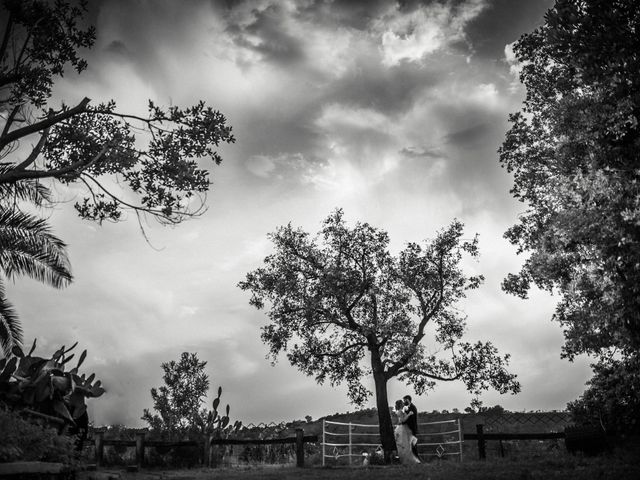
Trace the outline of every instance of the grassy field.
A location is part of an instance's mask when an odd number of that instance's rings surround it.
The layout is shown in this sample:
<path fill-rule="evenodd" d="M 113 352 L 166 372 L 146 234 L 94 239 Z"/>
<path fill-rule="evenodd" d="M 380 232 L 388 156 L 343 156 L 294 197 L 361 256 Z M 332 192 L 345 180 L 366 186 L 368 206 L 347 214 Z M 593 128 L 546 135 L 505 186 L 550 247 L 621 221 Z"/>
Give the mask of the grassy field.
<path fill-rule="evenodd" d="M 153 479 L 174 480 L 237 480 L 241 479 L 288 480 L 350 480 L 355 479 L 378 480 L 547 480 L 636 480 L 640 478 L 640 464 L 631 456 L 610 455 L 603 457 L 592 458 L 572 457 L 567 458 L 520 460 L 469 461 L 462 464 L 454 462 L 432 463 L 410 467 L 399 466 L 377 467 L 327 468 L 315 467 L 300 469 L 293 467 L 263 467 L 223 469 L 199 469 L 175 471 L 146 471 L 138 473 L 117 472 L 122 480 L 149 480 Z M 79 480 L 91 480 L 93 472 L 86 472 L 79 476 Z"/>

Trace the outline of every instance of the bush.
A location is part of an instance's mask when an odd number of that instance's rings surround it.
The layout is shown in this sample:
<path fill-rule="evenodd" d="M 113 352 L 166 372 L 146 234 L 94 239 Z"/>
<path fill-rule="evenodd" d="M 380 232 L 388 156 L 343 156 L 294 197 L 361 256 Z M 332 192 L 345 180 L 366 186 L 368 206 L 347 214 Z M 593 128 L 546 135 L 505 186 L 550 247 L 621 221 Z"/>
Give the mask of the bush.
<path fill-rule="evenodd" d="M 599 426 L 610 433 L 640 433 L 640 355 L 633 355 L 621 360 L 611 359 L 601 361 L 593 366 L 594 375 L 587 383 L 588 387 L 580 398 L 568 404 L 567 408 L 571 413 L 575 422 L 579 425 L 586 425 Z"/>
<path fill-rule="evenodd" d="M 0 462 L 25 461 L 41 461 L 58 462 L 68 464 L 74 464 L 77 458 L 77 452 L 75 451 L 73 439 L 58 435 L 55 429 L 47 428 L 30 422 L 20 417 L 16 413 L 0 408 Z"/>

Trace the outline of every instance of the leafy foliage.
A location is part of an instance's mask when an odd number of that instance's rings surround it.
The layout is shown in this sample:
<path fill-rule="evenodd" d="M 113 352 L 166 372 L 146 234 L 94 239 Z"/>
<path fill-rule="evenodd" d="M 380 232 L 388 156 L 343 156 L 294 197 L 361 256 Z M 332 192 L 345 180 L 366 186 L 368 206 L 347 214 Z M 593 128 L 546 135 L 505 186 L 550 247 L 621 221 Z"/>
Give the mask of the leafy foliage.
<path fill-rule="evenodd" d="M 113 100 L 91 106 L 88 97 L 72 107 L 62 104 L 58 109 L 49 105 L 53 84 L 70 66 L 80 74 L 88 65 L 79 55 L 79 49 L 92 47 L 95 39 L 95 29 L 78 27 L 86 10 L 86 2 L 30 0 L 26 1 L 4 0 L 2 7 L 7 19 L 0 46 L 0 112 L 4 112 L 4 124 L 0 138 L 0 185 L 19 192 L 22 183 L 42 179 L 51 179 L 85 188 L 85 197 L 75 205 L 81 217 L 99 222 L 120 220 L 124 209 L 132 211 L 137 215 L 148 214 L 163 223 L 177 223 L 204 211 L 204 194 L 210 187 L 208 170 L 199 166 L 198 159 L 208 157 L 218 165 L 222 160 L 216 149 L 220 144 L 233 142 L 234 138 L 224 116 L 202 102 L 190 107 L 161 107 L 149 100 L 148 115 L 141 116 L 118 111 Z M 36 146 L 25 153 L 18 145 L 33 139 Z M 129 200 L 131 192 L 138 201 Z M 129 187 L 129 193 L 121 189 L 125 185 Z"/>
<path fill-rule="evenodd" d="M 105 392 L 99 380 L 95 381 L 95 373 L 87 376 L 78 372 L 87 355 L 86 349 L 79 356 L 76 366 L 65 372 L 67 364 L 74 358 L 75 354 L 68 355 L 77 344 L 67 349 L 63 346 L 49 358 L 33 356 L 36 345 L 35 340 L 27 355 L 17 346 L 12 347 L 12 357 L 0 359 L 0 403 L 16 411 L 27 409 L 42 414 L 59 418 L 76 430 L 80 428 L 86 432 L 88 421 L 86 399 L 100 397 Z"/>
<path fill-rule="evenodd" d="M 71 438 L 59 436 L 54 429 L 46 428 L 23 419 L 16 413 L 0 407 L 0 456 L 0 463 L 18 461 L 39 461 L 58 462 L 67 464 L 75 462 L 77 456 Z"/>
<path fill-rule="evenodd" d="M 622 359 L 604 359 L 594 365 L 594 375 L 587 383 L 588 387 L 581 397 L 567 405 L 577 423 L 600 426 L 606 430 L 621 433 L 640 433 L 640 360 L 637 355 Z"/>
<path fill-rule="evenodd" d="M 514 174 L 513 195 L 527 205 L 527 210 L 505 235 L 521 252 L 531 252 L 520 273 L 509 275 L 502 285 L 504 289 L 524 298 L 532 284 L 544 290 L 557 291 L 562 296 L 553 318 L 563 326 L 565 337 L 563 355 L 571 359 L 582 353 L 607 358 L 613 348 L 625 356 L 637 351 L 640 346 L 640 202 L 639 134 L 638 123 L 640 96 L 640 60 L 637 53 L 640 48 L 640 4 L 623 0 L 557 0 L 540 28 L 521 37 L 513 49 L 522 66 L 521 80 L 528 91 L 522 111 L 509 116 L 512 125 L 500 150 L 500 163 Z"/>
<path fill-rule="evenodd" d="M 463 225 L 457 220 L 424 244 L 410 243 L 396 256 L 390 255 L 388 233 L 362 222 L 349 229 L 343 218 L 343 211 L 338 209 L 325 220 L 322 229 L 316 238 L 290 224 L 269 235 L 276 252 L 265 259 L 263 266 L 249 273 L 239 287 L 252 293 L 250 303 L 260 310 L 268 306 L 269 323 L 262 329 L 262 339 L 269 347 L 272 360 L 285 351 L 289 362 L 321 383 L 328 380 L 332 385 L 345 382 L 352 402 L 362 404 L 371 394 L 362 383 L 364 376 L 373 375 L 383 445 L 386 451 L 392 450 L 393 437 L 386 390 L 387 380 L 396 377 L 412 386 L 419 395 L 434 387 L 437 381 L 461 380 L 472 393 L 492 387 L 501 392 L 519 392 L 519 384 L 506 368 L 509 356 L 501 357 L 491 343 L 461 341 L 465 328 L 465 319 L 455 306 L 468 290 L 477 288 L 483 280 L 482 276 L 466 276 L 459 267 L 464 252 L 473 258 L 478 255 L 477 237 L 470 241 L 462 241 Z M 433 345 L 427 346 L 422 342 L 425 337 L 431 338 Z"/>
<path fill-rule="evenodd" d="M 51 193 L 50 185 L 68 185 L 82 193 L 75 207 L 81 218 L 98 222 L 122 220 L 124 211 L 133 212 L 141 225 L 142 216 L 150 216 L 165 224 L 176 224 L 205 212 L 205 196 L 210 186 L 209 171 L 200 165 L 201 160 L 209 157 L 217 165 L 223 160 L 216 150 L 220 144 L 235 142 L 224 115 L 201 102 L 189 107 L 160 107 L 150 100 L 146 116 L 119 111 L 113 101 L 103 101 L 94 105 L 87 97 L 74 106 L 51 104 L 52 87 L 64 73 L 82 73 L 88 65 L 79 52 L 93 46 L 95 35 L 94 27 L 83 27 L 87 1 L 3 0 L 0 6 L 0 78 L 0 271 L 7 277 L 26 275 L 57 287 L 69 284 L 71 276 L 64 243 L 52 235 L 45 221 L 32 216 L 30 208 L 50 205 L 60 199 Z M 4 295 L 4 279 L 0 277 L 0 345 L 7 356 L 13 345 L 21 346 L 22 332 L 18 316 Z"/>
<path fill-rule="evenodd" d="M 241 422 L 237 421 L 233 424 L 229 424 L 229 416 L 230 408 L 227 404 L 224 416 L 218 412 L 223 387 L 218 388 L 217 397 L 213 399 L 211 410 L 202 407 L 209 391 L 209 378 L 205 372 L 206 362 L 200 361 L 195 353 L 182 352 L 179 362 L 173 361 L 162 363 L 164 385 L 151 389 L 151 395 L 154 402 L 154 409 L 157 413 L 153 414 L 146 408 L 142 417 L 154 431 L 163 433 L 170 437 L 197 436 L 216 434 L 220 436 L 227 435 L 241 427 Z"/>

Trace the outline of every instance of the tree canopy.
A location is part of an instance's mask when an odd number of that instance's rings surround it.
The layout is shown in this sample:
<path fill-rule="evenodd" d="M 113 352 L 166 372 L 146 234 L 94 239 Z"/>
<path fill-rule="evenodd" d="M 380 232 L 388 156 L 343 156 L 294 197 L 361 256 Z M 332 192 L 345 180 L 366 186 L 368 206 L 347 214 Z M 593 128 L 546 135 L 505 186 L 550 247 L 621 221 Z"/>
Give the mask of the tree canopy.
<path fill-rule="evenodd" d="M 455 304 L 483 282 L 482 276 L 466 276 L 459 266 L 464 253 L 474 258 L 479 254 L 477 237 L 470 241 L 462 241 L 463 226 L 458 220 L 423 244 L 410 243 L 395 256 L 390 253 L 388 233 L 365 223 L 358 223 L 352 228 L 347 227 L 342 210 L 336 210 L 324 221 L 322 229 L 315 238 L 290 224 L 269 235 L 276 252 L 265 258 L 263 266 L 249 273 L 239 287 L 252 293 L 250 303 L 259 309 L 266 308 L 269 321 L 262 329 L 262 340 L 268 345 L 273 361 L 284 351 L 290 363 L 322 383 L 327 380 L 333 385 L 346 382 L 351 402 L 361 404 L 372 394 L 362 383 L 363 378 L 373 374 L 383 447 L 390 453 L 394 441 L 386 387 L 388 380 L 395 377 L 413 387 L 419 395 L 435 387 L 437 381 L 461 380 L 472 393 L 492 387 L 503 393 L 519 391 L 519 384 L 506 369 L 509 356 L 501 357 L 491 343 L 461 341 L 465 328 L 465 319 Z"/>
<path fill-rule="evenodd" d="M 500 163 L 514 174 L 513 195 L 526 205 L 526 210 L 505 235 L 521 252 L 530 254 L 519 273 L 509 275 L 503 284 L 505 290 L 525 298 L 531 285 L 561 294 L 554 317 L 563 326 L 565 338 L 563 355 L 570 358 L 583 353 L 606 359 L 613 351 L 628 357 L 640 349 L 640 137 L 638 121 L 640 112 L 640 4 L 623 0 L 557 0 L 541 27 L 517 41 L 513 50 L 522 67 L 521 80 L 527 90 L 522 110 L 509 116 L 512 125 L 500 150 Z"/>
<path fill-rule="evenodd" d="M 93 47 L 96 33 L 92 26 L 84 27 L 87 1 L 3 0 L 0 5 L 0 142 L 0 344 L 6 352 L 22 342 L 19 319 L 4 294 L 4 280 L 24 273 L 59 288 L 72 280 L 64 243 L 54 236 L 46 221 L 37 219 L 33 211 L 63 200 L 76 197 L 75 208 L 81 218 L 98 222 L 123 220 L 125 211 L 132 212 L 140 223 L 143 217 L 151 217 L 163 224 L 176 224 L 204 212 L 206 194 L 210 187 L 209 169 L 201 161 L 208 158 L 216 165 L 223 161 L 216 149 L 221 144 L 235 141 L 224 115 L 201 101 L 189 107 L 172 106 L 165 109 L 149 99 L 146 114 L 121 111 L 113 100 L 101 99 L 95 104 L 87 97 L 72 105 L 52 103 L 52 92 L 55 84 L 64 74 L 81 73 L 88 67 L 81 50 Z"/>
<path fill-rule="evenodd" d="M 200 361 L 196 353 L 183 352 L 177 362 L 173 360 L 162 364 L 164 386 L 151 389 L 151 394 L 154 404 L 153 408 L 157 413 L 153 414 L 146 408 L 143 413 L 142 420 L 146 421 L 152 429 L 168 436 L 221 433 L 240 428 L 241 424 L 237 422 L 233 425 L 229 425 L 229 405 L 226 406 L 226 415 L 218 415 L 222 387 L 218 388 L 217 396 L 212 403 L 213 410 L 209 410 L 203 406 L 209 391 L 209 378 L 205 371 L 207 361 Z"/>
<path fill-rule="evenodd" d="M 177 223 L 204 210 L 204 195 L 210 187 L 209 170 L 199 165 L 198 159 L 209 157 L 218 165 L 222 159 L 215 149 L 222 143 L 233 142 L 234 138 L 224 116 L 201 101 L 192 106 L 163 108 L 150 100 L 146 116 L 120 111 L 112 100 L 103 100 L 93 105 L 88 97 L 73 105 L 50 105 L 53 84 L 72 67 L 80 74 L 88 65 L 79 52 L 94 45 L 95 29 L 80 27 L 87 2 L 74 3 L 60 0 L 53 3 L 39 0 L 5 0 L 2 5 L 7 17 L 0 46 L 0 111 L 4 120 L 0 137 L 0 185 L 18 186 L 23 181 L 48 179 L 65 184 L 74 184 L 84 189 L 84 197 L 74 205 L 82 218 L 98 221 L 119 220 L 124 210 L 152 216 L 163 223 Z"/>

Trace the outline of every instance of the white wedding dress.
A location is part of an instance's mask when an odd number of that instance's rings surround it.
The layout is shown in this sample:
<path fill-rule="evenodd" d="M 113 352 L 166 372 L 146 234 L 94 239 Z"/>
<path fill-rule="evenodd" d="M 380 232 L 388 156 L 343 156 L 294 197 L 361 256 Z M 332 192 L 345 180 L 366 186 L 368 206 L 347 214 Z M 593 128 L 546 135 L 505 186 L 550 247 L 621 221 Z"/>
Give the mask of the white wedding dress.
<path fill-rule="evenodd" d="M 402 423 L 407 419 L 409 415 L 401 409 L 395 412 L 398 419 L 398 423 L 394 431 L 398 455 L 401 464 L 411 464 L 420 463 L 420 460 L 412 453 L 412 446 L 417 442 L 417 438 L 412 433 L 408 426 Z"/>

